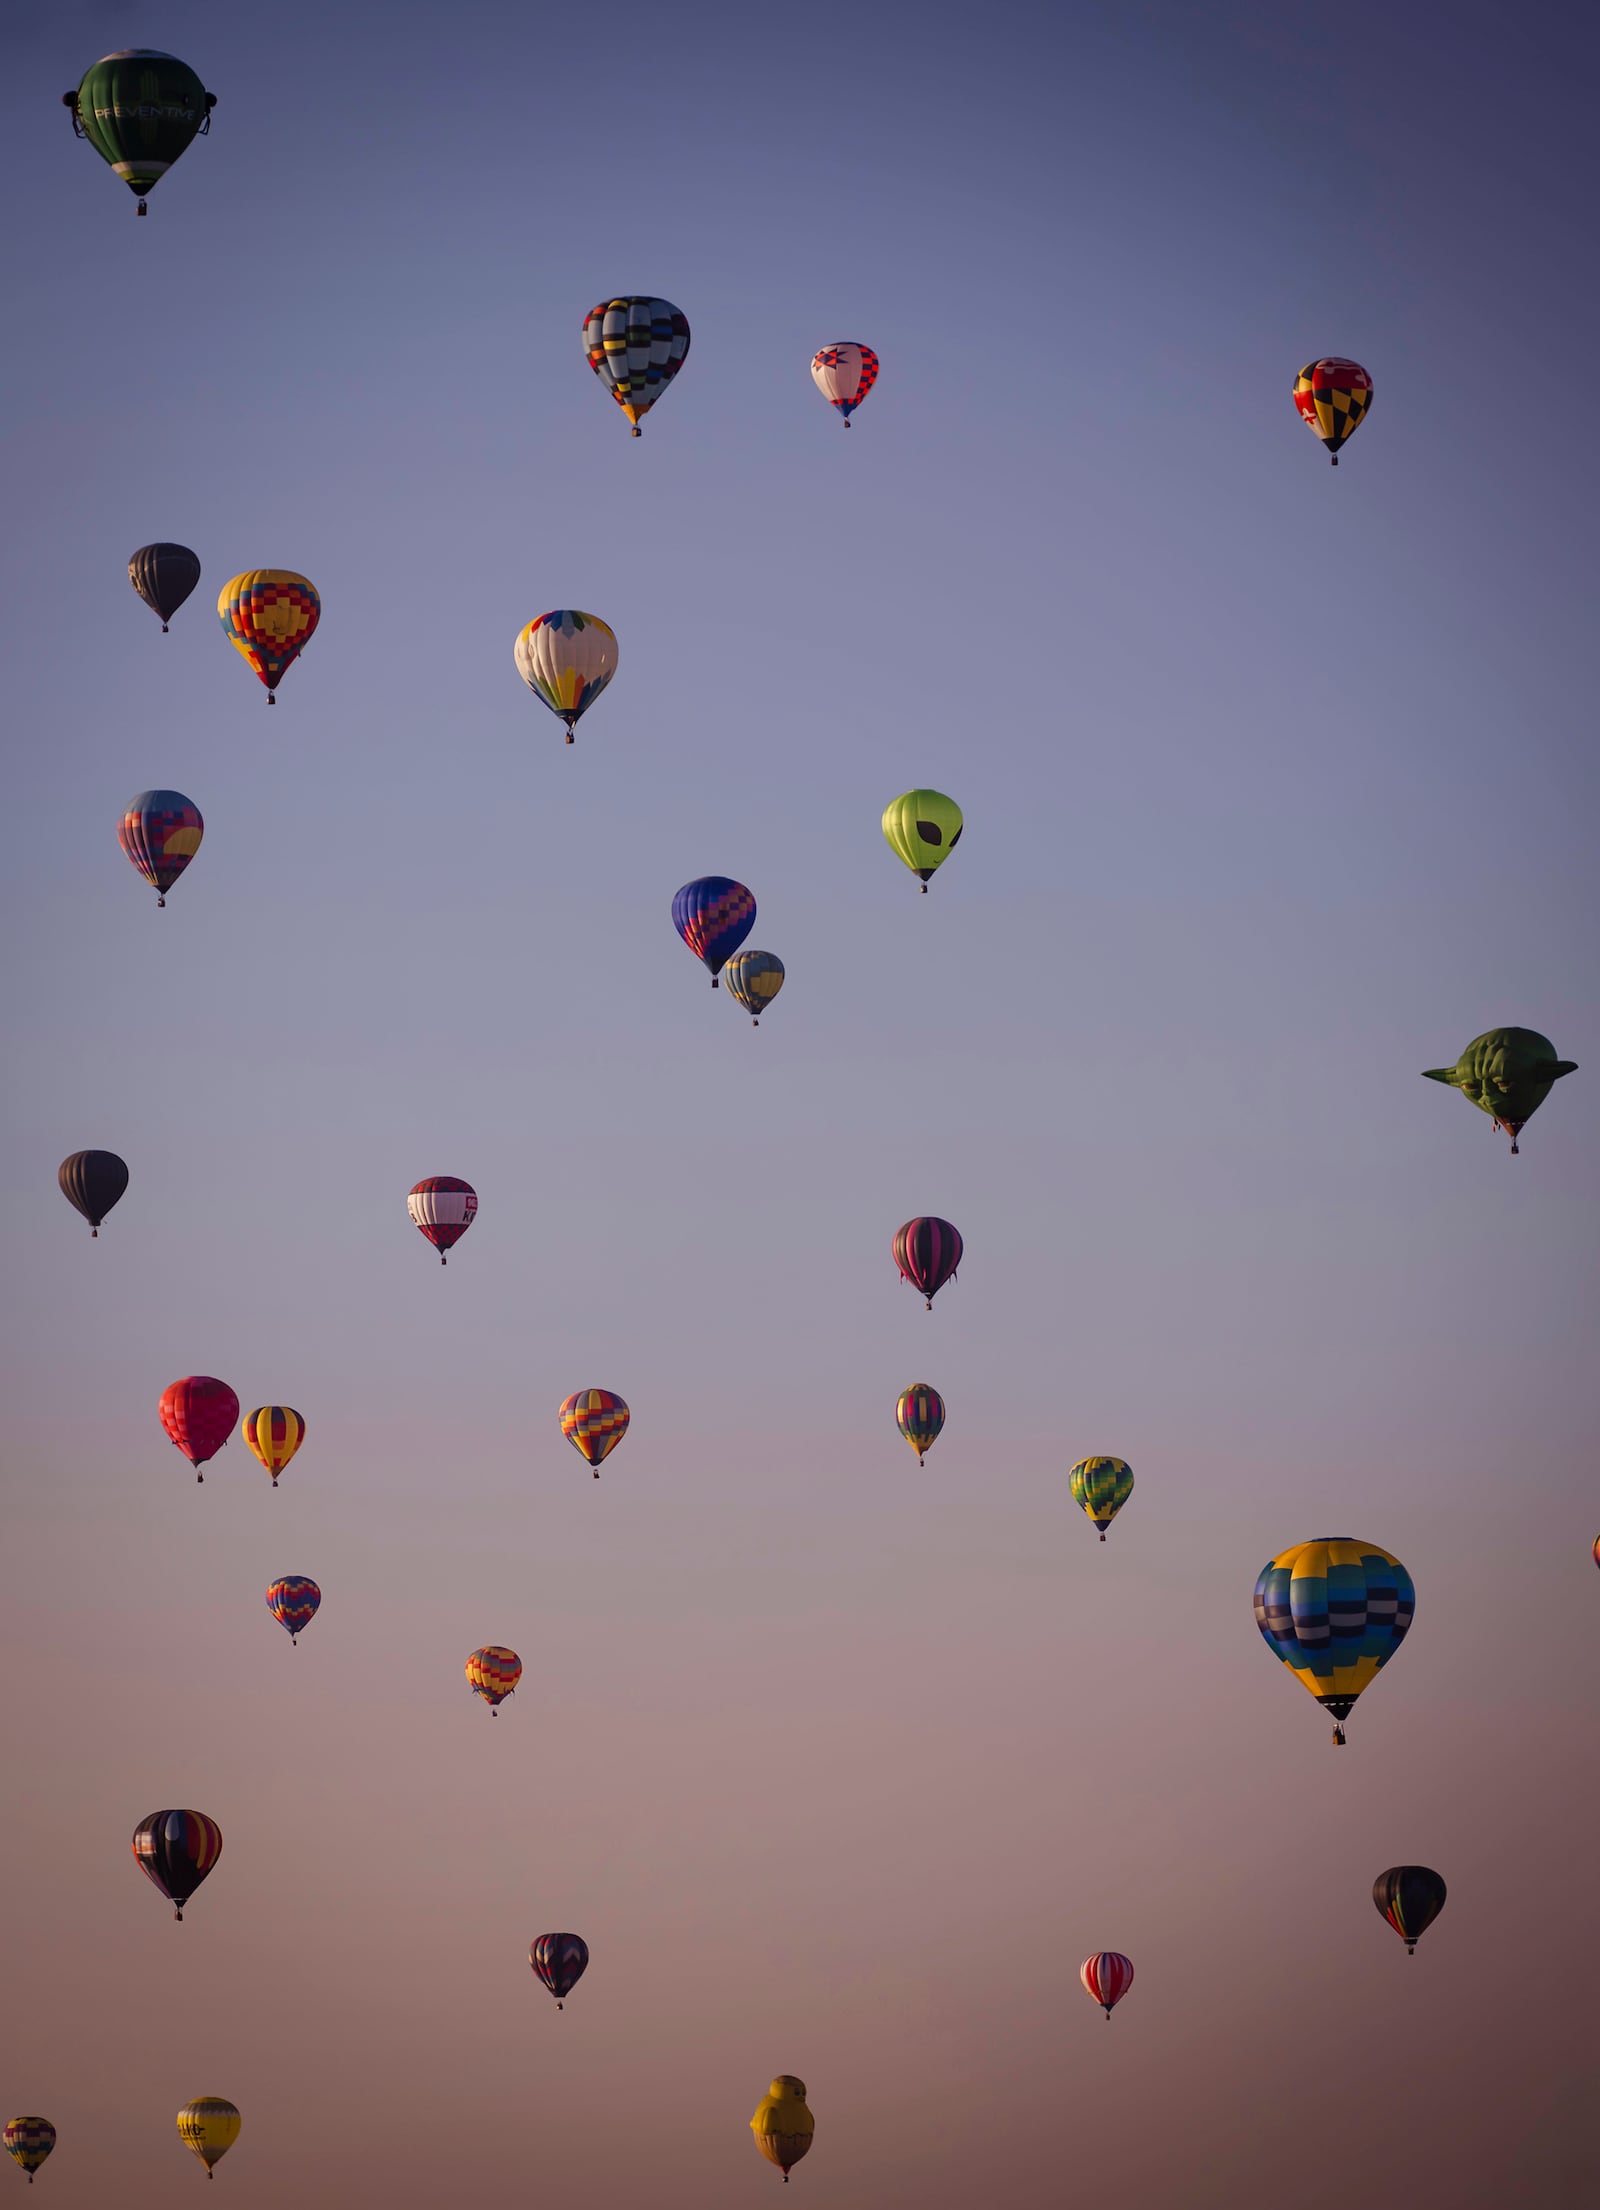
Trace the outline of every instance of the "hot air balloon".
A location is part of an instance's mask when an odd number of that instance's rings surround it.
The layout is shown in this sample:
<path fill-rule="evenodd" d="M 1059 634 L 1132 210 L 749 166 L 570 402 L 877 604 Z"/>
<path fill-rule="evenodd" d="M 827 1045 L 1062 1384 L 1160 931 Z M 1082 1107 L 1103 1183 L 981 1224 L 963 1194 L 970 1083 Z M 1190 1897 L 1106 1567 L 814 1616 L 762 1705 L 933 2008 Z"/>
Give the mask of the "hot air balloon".
<path fill-rule="evenodd" d="M 1372 378 L 1357 362 L 1339 357 L 1327 357 L 1310 362 L 1298 372 L 1294 388 L 1294 404 L 1301 417 L 1328 448 L 1332 464 L 1338 466 L 1339 448 L 1357 430 L 1370 406 L 1373 393 Z"/>
<path fill-rule="evenodd" d="M 104 57 L 86 73 L 76 90 L 62 95 L 62 104 L 70 110 L 75 136 L 86 139 L 138 197 L 137 215 L 146 216 L 146 197 L 197 136 L 208 133 L 216 96 L 207 92 L 192 69 L 172 55 L 149 49 L 128 49 Z"/>
<path fill-rule="evenodd" d="M 915 789 L 902 794 L 887 807 L 882 818 L 882 831 L 892 850 L 920 880 L 924 895 L 932 875 L 956 847 L 963 830 L 963 815 L 953 800 L 931 789 Z"/>
<path fill-rule="evenodd" d="M 1256 1622 L 1266 1644 L 1334 1718 L 1333 1741 L 1337 1747 L 1345 1742 L 1344 1723 L 1356 1698 L 1398 1649 L 1412 1622 L 1415 1602 L 1412 1580 L 1398 1560 L 1378 1547 L 1346 1538 L 1318 1538 L 1292 1546 L 1272 1559 L 1262 1571 L 1253 1592 Z"/>
<path fill-rule="evenodd" d="M 1519 1131 L 1545 1101 L 1556 1081 L 1576 1070 L 1577 1063 L 1558 1059 L 1552 1042 L 1537 1032 L 1516 1026 L 1487 1031 L 1467 1045 L 1454 1067 L 1425 1070 L 1424 1077 L 1456 1088 L 1510 1136 L 1512 1154 L 1517 1155 Z"/>
<path fill-rule="evenodd" d="M 157 542 L 140 547 L 128 560 L 129 579 L 139 596 L 161 619 L 163 633 L 167 633 L 170 618 L 195 590 L 202 567 L 195 552 L 177 543 Z"/>
<path fill-rule="evenodd" d="M 528 623 L 518 634 L 514 648 L 515 665 L 524 682 L 566 725 L 568 744 L 572 744 L 578 719 L 610 683 L 618 663 L 617 639 L 608 625 L 593 614 L 567 609 L 545 613 Z"/>
<path fill-rule="evenodd" d="M 320 1607 L 321 1591 L 314 1581 L 304 1576 L 286 1575 L 275 1580 L 266 1591 L 266 1602 L 273 1615 L 291 1636 L 292 1646 L 297 1643 L 298 1633 L 304 1630 Z"/>
<path fill-rule="evenodd" d="M 690 349 L 690 326 L 681 311 L 665 300 L 643 296 L 626 296 L 603 301 L 586 316 L 583 332 L 584 350 L 590 365 L 629 419 L 634 437 L 641 436 L 640 420 L 679 371 Z"/>
<path fill-rule="evenodd" d="M 479 1200 L 470 1184 L 450 1175 L 425 1178 L 412 1189 L 407 1200 L 410 1217 L 421 1233 L 439 1252 L 442 1266 L 447 1262 L 447 1252 L 467 1231 L 476 1215 Z"/>
<path fill-rule="evenodd" d="M 472 1692 L 488 1704 L 492 1716 L 496 1716 L 498 1705 L 515 1691 L 523 1670 L 521 1658 L 510 1648 L 491 1645 L 475 1650 L 465 1662 L 465 1675 Z"/>
<path fill-rule="evenodd" d="M 291 571 L 257 570 L 234 576 L 220 592 L 216 608 L 226 635 L 266 687 L 269 705 L 275 703 L 275 690 L 289 666 L 299 656 L 318 626 L 321 610 L 320 595 L 308 579 Z"/>
<path fill-rule="evenodd" d="M 178 2112 L 176 2122 L 181 2140 L 206 2166 L 208 2178 L 213 2176 L 213 2167 L 237 2139 L 241 2128 L 241 2118 L 237 2107 L 222 2097 L 204 2096 L 191 2102 Z"/>
<path fill-rule="evenodd" d="M 1598 1535 L 1592 1548 L 1592 1554 L 1597 1567 L 1600 1567 L 1600 1537 Z"/>
<path fill-rule="evenodd" d="M 28 2176 L 31 2185 L 35 2173 L 50 2155 L 56 2143 L 56 2130 L 48 2120 L 36 2115 L 25 2115 L 7 2121 L 0 2137 L 6 2150 Z"/>
<path fill-rule="evenodd" d="M 879 373 L 879 360 L 873 350 L 849 341 L 822 348 L 811 361 L 811 374 L 819 391 L 841 415 L 844 427 L 850 427 L 850 416 L 873 388 Z"/>
<path fill-rule="evenodd" d="M 1409 1954 L 1414 1954 L 1417 1941 L 1438 1916 L 1447 1898 L 1446 1884 L 1438 1873 L 1425 1866 L 1400 1866 L 1387 1869 L 1373 1883 L 1373 1901 L 1380 1914 L 1405 1942 Z"/>
<path fill-rule="evenodd" d="M 895 1233 L 892 1250 L 901 1277 L 923 1292 L 927 1308 L 931 1311 L 933 1297 L 956 1273 L 963 1254 L 963 1239 L 951 1223 L 933 1216 L 919 1216 L 904 1223 Z"/>
<path fill-rule="evenodd" d="M 298 1412 L 283 1406 L 262 1406 L 252 1411 L 244 1420 L 241 1432 L 254 1455 L 271 1476 L 273 1489 L 277 1486 L 279 1474 L 293 1458 L 304 1439 L 306 1422 Z"/>
<path fill-rule="evenodd" d="M 537 1976 L 556 1999 L 558 2011 L 564 2007 L 564 1999 L 584 1973 L 589 1961 L 589 1950 L 582 1938 L 573 1933 L 557 1932 L 538 1936 L 530 1947 L 530 1965 Z"/>
<path fill-rule="evenodd" d="M 756 903 L 748 888 L 730 879 L 716 875 L 694 880 L 680 888 L 672 900 L 672 920 L 682 940 L 709 971 L 716 989 L 719 970 L 750 934 L 756 915 Z"/>
<path fill-rule="evenodd" d="M 140 792 L 130 803 L 118 828 L 119 841 L 127 857 L 158 892 L 158 906 L 165 907 L 165 893 L 184 871 L 201 844 L 204 824 L 197 806 L 179 791 L 153 789 Z"/>
<path fill-rule="evenodd" d="M 563 1433 L 594 1470 L 596 1480 L 600 1463 L 622 1440 L 630 1421 L 629 1407 L 619 1395 L 602 1388 L 587 1388 L 575 1392 L 562 1403 L 558 1416 Z"/>
<path fill-rule="evenodd" d="M 1094 1456 L 1079 1462 L 1069 1474 L 1069 1486 L 1074 1500 L 1099 1529 L 1101 1542 L 1105 1541 L 1110 1523 L 1127 1500 L 1134 1485 L 1134 1476 L 1125 1461 L 1112 1456 Z"/>
<path fill-rule="evenodd" d="M 1134 1966 L 1125 1955 L 1114 1951 L 1092 1954 L 1080 1967 L 1080 1978 L 1083 1985 L 1097 2003 L 1101 2005 L 1108 2021 L 1115 2005 L 1131 1986 L 1134 1976 Z"/>
<path fill-rule="evenodd" d="M 160 1400 L 159 1415 L 171 1441 L 197 1469 L 197 1481 L 204 1481 L 198 1469 L 225 1445 L 241 1415 L 237 1396 L 227 1384 L 212 1377 L 194 1374 L 169 1385 Z"/>
<path fill-rule="evenodd" d="M 792 2075 L 780 2075 L 773 2080 L 750 2123 L 760 2154 L 781 2170 L 786 2184 L 791 2168 L 807 2154 L 813 2144 L 815 2120 L 806 2103 L 805 2082 Z"/>
<path fill-rule="evenodd" d="M 175 1920 L 182 1921 L 183 1907 L 216 1864 L 222 1849 L 221 1829 L 208 1816 L 188 1809 L 168 1809 L 151 1814 L 140 1823 L 133 1834 L 132 1849 L 137 1862 L 158 1890 L 174 1904 Z"/>
<path fill-rule="evenodd" d="M 945 1423 L 946 1410 L 942 1396 L 926 1383 L 914 1383 L 899 1396 L 896 1411 L 897 1424 L 903 1437 L 918 1456 L 919 1466 L 924 1463 L 925 1452 L 939 1436 Z"/>
<path fill-rule="evenodd" d="M 724 973 L 730 995 L 752 1016 L 752 1026 L 759 1026 L 759 1016 L 771 1003 L 781 989 L 785 978 L 785 967 L 777 956 L 765 951 L 747 949 L 736 952 L 726 963 Z"/>
<path fill-rule="evenodd" d="M 90 1149 L 70 1155 L 58 1168 L 58 1182 L 63 1194 L 90 1224 L 93 1237 L 97 1237 L 100 1223 L 125 1192 L 129 1181 L 128 1167 L 118 1155 L 104 1150 Z"/>

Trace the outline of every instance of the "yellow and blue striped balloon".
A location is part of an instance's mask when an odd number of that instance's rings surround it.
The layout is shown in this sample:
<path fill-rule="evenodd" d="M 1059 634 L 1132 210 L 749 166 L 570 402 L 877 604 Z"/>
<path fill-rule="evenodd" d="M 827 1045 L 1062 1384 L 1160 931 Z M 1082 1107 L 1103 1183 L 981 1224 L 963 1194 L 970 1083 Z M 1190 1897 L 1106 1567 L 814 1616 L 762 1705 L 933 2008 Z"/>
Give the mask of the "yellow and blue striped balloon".
<path fill-rule="evenodd" d="M 1254 1593 L 1255 1622 L 1268 1646 L 1335 1720 L 1334 1745 L 1345 1743 L 1343 1723 L 1357 1697 L 1398 1649 L 1414 1618 L 1415 1592 L 1409 1574 L 1396 1558 L 1376 1546 L 1347 1538 L 1319 1538 L 1294 1545 L 1270 1560 L 1258 1578 Z"/>
<path fill-rule="evenodd" d="M 1113 1456 L 1092 1456 L 1076 1464 L 1069 1475 L 1069 1486 L 1074 1500 L 1098 1528 L 1102 1543 L 1106 1538 L 1106 1530 L 1131 1493 L 1134 1483 L 1132 1471 L 1125 1461 Z"/>
<path fill-rule="evenodd" d="M 751 1013 L 753 1026 L 759 1026 L 759 1014 L 768 1007 L 783 986 L 786 971 L 782 962 L 776 955 L 764 951 L 744 949 L 738 952 L 727 961 L 723 969 L 723 978 L 731 995 L 743 1008 Z"/>

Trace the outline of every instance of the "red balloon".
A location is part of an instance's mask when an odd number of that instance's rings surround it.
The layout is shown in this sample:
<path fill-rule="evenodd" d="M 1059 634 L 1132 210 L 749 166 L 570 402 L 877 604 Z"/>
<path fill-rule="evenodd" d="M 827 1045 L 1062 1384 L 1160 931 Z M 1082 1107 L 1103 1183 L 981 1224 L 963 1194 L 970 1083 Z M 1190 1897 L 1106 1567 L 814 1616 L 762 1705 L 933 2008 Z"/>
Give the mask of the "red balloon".
<path fill-rule="evenodd" d="M 240 1400 L 227 1384 L 210 1376 L 192 1375 L 171 1384 L 160 1399 L 159 1414 L 169 1439 L 198 1468 L 224 1446 L 240 1418 Z M 203 1481 L 203 1475 L 197 1471 L 197 1479 Z"/>
<path fill-rule="evenodd" d="M 1134 1966 L 1126 1956 L 1115 1952 L 1104 1952 L 1089 1956 L 1080 1969 L 1080 1978 L 1084 1987 L 1102 2007 L 1108 2020 L 1113 2007 L 1126 1992 L 1134 1977 Z"/>

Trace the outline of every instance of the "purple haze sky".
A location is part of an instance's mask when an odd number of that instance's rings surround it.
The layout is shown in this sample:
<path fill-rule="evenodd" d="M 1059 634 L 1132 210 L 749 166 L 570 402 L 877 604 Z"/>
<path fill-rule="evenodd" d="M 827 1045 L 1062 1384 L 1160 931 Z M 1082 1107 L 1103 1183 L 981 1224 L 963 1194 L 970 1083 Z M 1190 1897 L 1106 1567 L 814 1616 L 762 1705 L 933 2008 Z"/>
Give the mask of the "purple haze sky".
<path fill-rule="evenodd" d="M 58 2125 L 39 2210 L 194 2199 L 172 2113 L 207 2092 L 244 2112 L 217 2200 L 717 2210 L 774 2199 L 745 2123 L 776 2070 L 805 2078 L 819 2131 L 794 2199 L 854 2210 L 1110 2201 L 1130 2209 L 1577 2206 L 1593 2170 L 1596 1099 L 1593 688 L 1594 26 L 1565 7 L 1400 5 L 1360 21 L 1306 6 L 378 8 L 118 4 L 38 8 L 8 33 L 7 718 L 13 728 L 8 1219 L 4 2105 Z M 1417 1626 L 1332 1753 L 1325 1718 L 1258 1640 L 1249 1595 L 1270 1553 L 1336 1531 L 1384 1543 L 1415 1576 Z M 131 197 L 68 129 L 58 98 L 98 54 L 134 42 L 180 52 L 220 96 L 215 125 L 134 220 Z M 580 357 L 585 309 L 634 288 L 685 308 L 694 352 L 636 444 Z M 757 1035 L 673 936 L 672 891 L 708 870 L 748 881 L 789 985 Z M 192 1370 L 305 1414 L 310 1438 L 275 1495 L 237 1437 L 198 1488 L 155 1419 L 162 1388 Z M 1510 1158 L 1486 1119 L 1417 1076 L 1499 1022 L 1534 1025 L 1579 1063 Z M 592 607 L 620 634 L 620 674 L 570 750 L 511 666 L 516 628 L 551 605 Z M 211 612 L 222 580 L 256 564 L 302 569 L 323 592 L 324 626 L 272 712 Z M 214 1815 L 226 1850 L 180 1930 L 128 1856 L 135 1822 L 174 1803 Z M 153 783 L 201 804 L 206 844 L 163 914 L 115 847 L 122 806 Z M 1294 370 L 1329 350 L 1372 368 L 1376 404 L 1336 476 L 1291 409 Z M 886 800 L 923 781 L 959 798 L 967 837 L 925 900 L 878 835 Z M 891 1231 L 919 1210 L 956 1220 L 969 1258 L 931 1316 L 893 1273 Z M 1404 1860 L 1437 1866 L 1451 1900 L 1412 1963 L 1371 1907 L 1373 1876 Z M 592 1382 L 627 1395 L 634 1429 L 596 1484 L 556 1429 L 559 1399 Z M 445 1274 L 406 1220 L 405 1191 L 436 1172 L 469 1177 L 483 1210 Z M 97 1244 L 54 1189 L 57 1161 L 86 1144 L 121 1151 L 134 1179 Z M 808 382 L 814 348 L 850 336 L 880 351 L 883 378 L 846 438 Z M 165 639 L 122 572 L 138 543 L 192 544 L 205 574 Z M 1139 1487 L 1103 1549 L 1065 1489 L 1088 1451 L 1127 1456 Z M 595 1961 L 561 2017 L 525 1963 L 535 1933 L 579 1930 Z M 492 1725 L 460 1667 L 484 1640 L 521 1651 L 524 1686 Z M 912 1379 L 944 1391 L 950 1425 L 920 1474 L 892 1419 Z M 1098 1947 L 1127 1950 L 1139 1978 L 1108 2028 L 1075 1977 Z M 261 1598 L 289 1570 L 321 1582 L 323 1612 L 293 1651 Z"/>

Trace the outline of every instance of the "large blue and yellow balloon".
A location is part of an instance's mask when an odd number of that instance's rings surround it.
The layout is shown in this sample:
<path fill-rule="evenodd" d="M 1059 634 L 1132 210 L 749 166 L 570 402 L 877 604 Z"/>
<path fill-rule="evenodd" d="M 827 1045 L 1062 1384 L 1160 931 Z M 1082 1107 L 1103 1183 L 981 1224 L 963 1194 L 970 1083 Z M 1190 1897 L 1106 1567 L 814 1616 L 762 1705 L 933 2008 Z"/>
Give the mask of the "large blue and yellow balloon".
<path fill-rule="evenodd" d="M 1113 1519 L 1131 1495 L 1134 1479 L 1131 1469 L 1121 1458 L 1101 1455 L 1087 1458 L 1073 1467 L 1069 1476 L 1069 1487 L 1074 1500 L 1097 1527 L 1102 1543 Z"/>
<path fill-rule="evenodd" d="M 1377 1546 L 1345 1538 L 1320 1538 L 1296 1544 L 1271 1559 L 1258 1578 L 1254 1593 L 1255 1622 L 1268 1646 L 1334 1719 L 1333 1742 L 1344 1744 L 1344 1721 L 1355 1701 L 1400 1646 L 1414 1617 L 1415 1593 L 1409 1574 L 1397 1559 Z"/>

